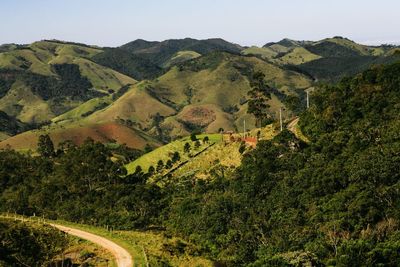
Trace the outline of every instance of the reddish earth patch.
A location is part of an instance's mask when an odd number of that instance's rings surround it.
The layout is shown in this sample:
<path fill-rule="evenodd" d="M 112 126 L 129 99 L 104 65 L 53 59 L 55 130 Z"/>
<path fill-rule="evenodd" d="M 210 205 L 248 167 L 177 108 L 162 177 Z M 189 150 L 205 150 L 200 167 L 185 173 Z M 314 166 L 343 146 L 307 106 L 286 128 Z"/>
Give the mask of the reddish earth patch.
<path fill-rule="evenodd" d="M 257 138 L 251 137 L 245 137 L 243 140 L 246 144 L 254 148 L 257 146 Z"/>
<path fill-rule="evenodd" d="M 204 107 L 192 107 L 192 108 L 185 110 L 180 116 L 180 120 L 192 124 L 202 127 L 205 127 L 212 123 L 212 122 L 216 120 L 216 116 L 215 112 L 211 109 Z"/>
<path fill-rule="evenodd" d="M 253 137 L 247 137 L 243 138 L 242 136 L 235 135 L 233 132 L 229 131 L 224 133 L 223 138 L 224 142 L 227 143 L 239 142 L 243 142 L 248 146 L 252 146 L 250 147 L 256 148 L 258 142 L 257 138 Z"/>
<path fill-rule="evenodd" d="M 121 144 L 126 144 L 127 146 L 132 148 L 143 149 L 149 141 L 146 139 L 145 134 L 137 130 L 132 129 L 126 126 L 115 123 L 107 123 L 103 124 L 86 126 L 79 126 L 71 128 L 67 128 L 63 129 L 61 128 L 50 131 L 49 134 L 53 142 L 57 145 L 65 141 L 70 140 L 76 145 L 80 145 L 88 138 L 89 138 L 102 143 L 108 143 L 115 142 Z M 32 131 L 24 133 L 9 138 L 1 142 L 0 143 L 0 149 L 8 148 L 19 149 L 30 149 L 35 150 L 37 147 L 37 143 L 39 135 L 47 133 L 44 131 Z M 154 142 L 150 141 L 154 145 L 158 145 Z"/>

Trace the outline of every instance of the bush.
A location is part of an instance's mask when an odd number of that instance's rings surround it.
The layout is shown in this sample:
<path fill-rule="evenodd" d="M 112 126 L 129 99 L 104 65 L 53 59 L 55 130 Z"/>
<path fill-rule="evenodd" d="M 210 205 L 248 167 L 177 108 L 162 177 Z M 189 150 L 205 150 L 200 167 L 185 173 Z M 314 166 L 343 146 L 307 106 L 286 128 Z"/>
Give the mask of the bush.
<path fill-rule="evenodd" d="M 193 141 L 193 142 L 197 140 L 196 134 L 194 133 L 193 132 L 190 136 L 191 141 Z"/>

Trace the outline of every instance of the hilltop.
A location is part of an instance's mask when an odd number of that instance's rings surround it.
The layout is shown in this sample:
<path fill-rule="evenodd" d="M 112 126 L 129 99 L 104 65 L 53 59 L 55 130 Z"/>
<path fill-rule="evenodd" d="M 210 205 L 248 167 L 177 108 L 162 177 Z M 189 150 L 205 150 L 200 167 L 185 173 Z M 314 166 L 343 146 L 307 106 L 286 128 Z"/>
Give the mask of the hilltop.
<path fill-rule="evenodd" d="M 251 79 L 254 72 L 263 72 L 266 82 L 272 89 L 268 112 L 275 119 L 280 108 L 285 108 L 284 117 L 289 118 L 305 108 L 305 90 L 312 90 L 317 81 L 337 81 L 344 76 L 357 73 L 374 64 L 394 62 L 399 59 L 399 48 L 391 46 L 376 47 L 361 45 L 342 37 L 336 37 L 317 41 L 299 41 L 287 39 L 260 47 L 245 47 L 219 39 L 196 40 L 190 38 L 157 42 L 138 40 L 113 48 L 107 48 L 54 40 L 45 40 L 26 45 L 2 45 L 0 49 L 0 108 L 2 121 L 0 132 L 1 140 L 17 134 L 9 144 L 24 143 L 25 135 L 17 136 L 23 132 L 49 125 L 47 132 L 63 132 L 63 139 L 75 139 L 69 129 L 82 127 L 91 128 L 89 136 L 97 140 L 98 124 L 119 124 L 118 129 L 130 128 L 132 133 L 139 131 L 148 138 L 166 142 L 195 132 L 216 133 L 220 129 L 236 131 L 242 128 L 245 120 L 249 130 L 255 127 L 255 118 L 247 112 Z M 136 147 L 142 147 L 140 142 Z"/>
<path fill-rule="evenodd" d="M 48 121 L 72 108 L 76 107 L 91 98 L 113 94 L 125 85 L 137 83 L 134 79 L 103 66 L 94 63 L 90 58 L 102 51 L 97 48 L 53 41 L 42 41 L 28 45 L 11 48 L 4 52 L 0 53 L 0 109 L 9 115 L 26 123 L 39 123 Z"/>
<path fill-rule="evenodd" d="M 235 130 L 242 127 L 245 118 L 249 128 L 254 128 L 254 118 L 247 113 L 247 102 L 251 76 L 253 72 L 260 71 L 267 74 L 266 79 L 276 90 L 270 102 L 270 112 L 275 115 L 277 111 L 283 104 L 286 95 L 300 95 L 303 90 L 309 88 L 313 83 L 305 76 L 295 72 L 289 71 L 255 57 L 244 57 L 224 52 L 214 52 L 205 56 L 199 57 L 173 67 L 163 75 L 152 81 L 147 81 L 136 84 L 122 96 L 108 107 L 94 113 L 87 117 L 84 121 L 106 121 L 118 119 L 129 120 L 139 125 L 144 129 L 151 129 L 154 125 L 154 116 L 159 113 L 158 130 L 158 135 L 176 137 L 188 135 L 193 131 L 197 131 L 209 133 L 216 133 L 221 128 L 228 130 Z"/>
<path fill-rule="evenodd" d="M 398 55 L 398 47 L 388 45 L 374 46 L 370 46 L 359 44 L 349 39 L 338 36 L 332 38 L 328 38 L 318 41 L 299 41 L 288 39 L 284 39 L 278 42 L 274 42 L 268 43 L 262 47 L 251 47 L 242 51 L 243 54 L 255 55 L 280 65 L 285 66 L 291 70 L 295 70 L 311 77 L 315 80 L 320 80 L 332 82 L 336 82 L 345 76 L 353 75 L 367 69 L 372 65 L 377 64 L 384 64 L 394 62 L 400 59 Z"/>

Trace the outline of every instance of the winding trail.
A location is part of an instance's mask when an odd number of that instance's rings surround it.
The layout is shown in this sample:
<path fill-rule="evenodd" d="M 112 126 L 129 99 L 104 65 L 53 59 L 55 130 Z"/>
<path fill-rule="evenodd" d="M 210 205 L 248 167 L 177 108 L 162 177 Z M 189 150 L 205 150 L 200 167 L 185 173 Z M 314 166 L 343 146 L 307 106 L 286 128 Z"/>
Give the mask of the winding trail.
<path fill-rule="evenodd" d="M 113 242 L 103 237 L 87 232 L 73 228 L 60 225 L 56 224 L 49 224 L 52 226 L 68 234 L 73 235 L 78 237 L 89 241 L 101 246 L 111 252 L 115 259 L 118 267 L 132 267 L 133 263 L 132 256 L 125 249 Z"/>

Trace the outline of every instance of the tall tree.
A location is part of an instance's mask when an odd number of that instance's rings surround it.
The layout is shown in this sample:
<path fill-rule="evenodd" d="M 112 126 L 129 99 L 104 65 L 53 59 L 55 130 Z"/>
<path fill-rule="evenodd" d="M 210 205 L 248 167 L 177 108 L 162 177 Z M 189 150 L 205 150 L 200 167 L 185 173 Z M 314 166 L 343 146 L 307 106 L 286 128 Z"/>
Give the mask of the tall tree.
<path fill-rule="evenodd" d="M 41 135 L 39 136 L 38 145 L 38 151 L 42 156 L 46 157 L 50 157 L 54 156 L 54 145 L 49 135 L 47 134 L 43 135 Z"/>
<path fill-rule="evenodd" d="M 271 98 L 271 87 L 268 86 L 265 81 L 265 75 L 261 72 L 255 72 L 252 77 L 252 80 L 250 84 L 252 88 L 248 93 L 250 99 L 248 102 L 248 113 L 253 114 L 256 119 L 256 126 L 262 127 L 263 121 L 269 116 L 267 109 L 269 108 L 268 100 L 272 99 Z"/>

